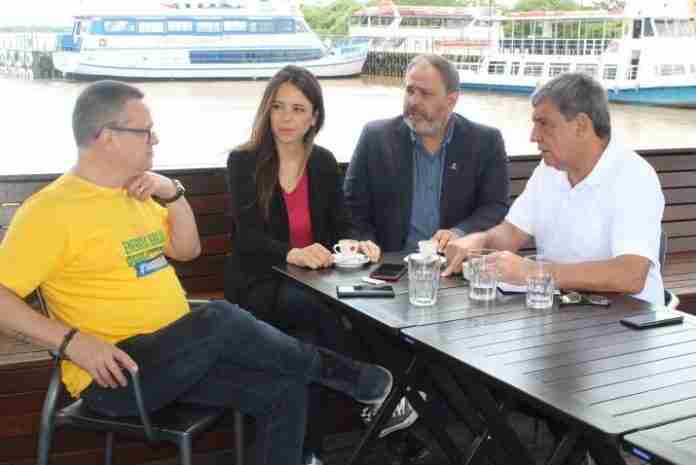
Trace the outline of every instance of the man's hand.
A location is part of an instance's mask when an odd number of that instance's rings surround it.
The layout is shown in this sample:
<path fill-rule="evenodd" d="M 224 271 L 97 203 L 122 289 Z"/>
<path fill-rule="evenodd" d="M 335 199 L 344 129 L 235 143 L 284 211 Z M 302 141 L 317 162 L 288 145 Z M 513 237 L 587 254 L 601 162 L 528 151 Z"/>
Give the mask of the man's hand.
<path fill-rule="evenodd" d="M 366 241 L 359 241 L 359 251 L 365 254 L 373 263 L 379 261 L 381 255 L 381 251 L 379 247 L 373 242 L 368 240 Z"/>
<path fill-rule="evenodd" d="M 123 371 L 124 367 L 133 374 L 138 370 L 138 366 L 129 355 L 114 345 L 85 333 L 77 332 L 66 348 L 66 355 L 75 363 L 87 371 L 99 386 L 115 388 L 121 386 L 125 387 L 128 383 Z"/>
<path fill-rule="evenodd" d="M 154 195 L 161 198 L 172 198 L 176 193 L 176 187 L 170 178 L 151 172 L 147 172 L 130 179 L 124 186 L 130 196 L 142 201 L 146 200 Z"/>
<path fill-rule="evenodd" d="M 511 284 L 522 285 L 526 285 L 527 279 L 527 264 L 524 258 L 514 253 L 507 251 L 502 251 L 495 254 L 499 280 Z"/>
<path fill-rule="evenodd" d="M 453 240 L 458 238 L 457 234 L 453 231 L 448 229 L 441 229 L 436 232 L 431 239 L 438 243 L 437 251 L 441 253 L 444 252 L 449 242 Z"/>
<path fill-rule="evenodd" d="M 294 248 L 289 251 L 286 258 L 287 262 L 294 265 L 314 269 L 329 267 L 333 262 L 333 257 L 332 253 L 319 243 L 315 243 L 302 249 Z"/>
<path fill-rule="evenodd" d="M 473 233 L 457 239 L 451 240 L 445 249 L 445 253 L 447 260 L 447 266 L 441 276 L 448 276 L 454 273 L 460 272 L 462 269 L 462 264 L 466 259 L 469 250 L 485 247 L 486 239 L 485 233 Z"/>

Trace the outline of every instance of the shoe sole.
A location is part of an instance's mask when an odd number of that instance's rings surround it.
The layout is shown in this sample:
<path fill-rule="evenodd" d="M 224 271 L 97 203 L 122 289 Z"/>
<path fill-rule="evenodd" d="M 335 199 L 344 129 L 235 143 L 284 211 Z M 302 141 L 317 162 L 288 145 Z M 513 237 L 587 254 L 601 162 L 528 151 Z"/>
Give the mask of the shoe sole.
<path fill-rule="evenodd" d="M 360 402 L 369 405 L 378 405 L 384 402 L 391 392 L 393 387 L 393 377 L 390 371 L 383 367 L 376 365 L 381 369 L 389 376 L 389 382 L 385 391 L 385 394 L 379 397 L 380 398 L 365 400 L 367 399 L 355 399 Z"/>
<path fill-rule="evenodd" d="M 418 413 L 414 410 L 411 410 L 411 412 L 407 418 L 403 421 L 390 427 L 381 430 L 378 437 L 383 438 L 394 432 L 408 428 L 414 424 L 419 417 Z"/>

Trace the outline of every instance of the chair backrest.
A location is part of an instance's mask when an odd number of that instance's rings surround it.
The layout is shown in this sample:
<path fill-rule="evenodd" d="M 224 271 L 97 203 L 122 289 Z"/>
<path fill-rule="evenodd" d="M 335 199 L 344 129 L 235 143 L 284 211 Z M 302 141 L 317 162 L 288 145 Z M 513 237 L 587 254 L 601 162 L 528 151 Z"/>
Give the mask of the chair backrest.
<path fill-rule="evenodd" d="M 667 246 L 668 242 L 668 238 L 667 234 L 663 230 L 660 236 L 659 257 L 659 261 L 661 269 L 661 272 L 664 272 L 664 268 L 666 264 Z"/>

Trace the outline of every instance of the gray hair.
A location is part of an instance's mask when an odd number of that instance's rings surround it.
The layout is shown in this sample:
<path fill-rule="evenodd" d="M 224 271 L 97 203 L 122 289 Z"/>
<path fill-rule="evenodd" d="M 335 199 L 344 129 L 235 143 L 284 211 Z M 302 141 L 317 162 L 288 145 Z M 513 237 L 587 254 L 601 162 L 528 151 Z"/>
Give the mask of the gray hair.
<path fill-rule="evenodd" d="M 104 80 L 93 83 L 83 90 L 77 99 L 72 116 L 72 125 L 74 137 L 78 148 L 88 147 L 95 139 L 101 129 L 108 124 L 118 121 L 127 102 L 131 100 L 141 100 L 144 96 L 143 92 L 136 88 L 125 83 L 111 80 Z"/>
<path fill-rule="evenodd" d="M 585 73 L 565 73 L 556 77 L 534 92 L 531 98 L 533 107 L 539 105 L 543 100 L 548 99 L 555 105 L 567 121 L 575 117 L 580 113 L 585 113 L 593 123 L 594 131 L 597 136 L 603 139 L 611 137 L 611 124 L 606 91 L 598 81 Z"/>
<path fill-rule="evenodd" d="M 405 71 L 407 73 L 416 65 L 425 62 L 434 67 L 439 73 L 446 90 L 447 94 L 459 91 L 459 74 L 456 68 L 451 62 L 439 55 L 433 54 L 422 54 L 420 55 L 416 55 L 408 64 Z"/>

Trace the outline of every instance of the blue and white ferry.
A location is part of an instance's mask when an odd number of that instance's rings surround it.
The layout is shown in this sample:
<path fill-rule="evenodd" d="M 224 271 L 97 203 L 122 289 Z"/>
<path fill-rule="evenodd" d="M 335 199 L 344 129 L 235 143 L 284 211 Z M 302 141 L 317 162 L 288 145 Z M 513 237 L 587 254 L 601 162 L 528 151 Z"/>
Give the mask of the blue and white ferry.
<path fill-rule="evenodd" d="M 559 74 L 572 71 L 588 73 L 600 80 L 609 92 L 609 99 L 614 101 L 684 107 L 696 107 L 696 36 L 693 18 L 685 0 L 628 0 L 623 11 L 551 11 L 519 12 L 504 16 L 480 17 L 473 23 L 482 22 L 490 25 L 493 42 L 490 48 L 479 56 L 457 57 L 453 59 L 459 69 L 461 87 L 497 91 L 532 92 L 540 85 Z"/>
<path fill-rule="evenodd" d="M 204 79 L 227 78 L 269 78 L 285 65 L 294 64 L 306 67 L 319 77 L 342 77 L 360 74 L 367 56 L 368 44 L 366 39 L 345 39 L 332 44 L 324 43 L 308 26 L 298 8 L 287 2 L 280 6 L 264 0 L 248 4 L 170 3 L 151 10 L 134 11 L 97 11 L 80 13 L 76 16 L 72 33 L 60 37 L 60 50 L 53 54 L 54 66 L 68 77 L 83 78 L 108 77 L 138 79 Z"/>

